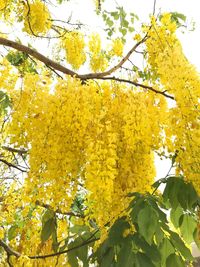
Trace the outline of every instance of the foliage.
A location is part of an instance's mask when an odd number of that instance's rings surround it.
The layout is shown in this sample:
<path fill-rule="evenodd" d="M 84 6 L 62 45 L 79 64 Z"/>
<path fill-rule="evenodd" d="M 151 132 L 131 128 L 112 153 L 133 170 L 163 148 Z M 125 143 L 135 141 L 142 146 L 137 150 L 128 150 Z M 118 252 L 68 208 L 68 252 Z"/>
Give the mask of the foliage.
<path fill-rule="evenodd" d="M 196 230 L 196 224 L 195 207 L 199 199 L 192 185 L 184 182 L 182 177 L 170 177 L 157 181 L 153 186 L 157 188 L 157 184 L 166 183 L 166 186 L 162 196 L 148 193 L 144 195 L 137 193 L 128 194 L 133 198 L 128 208 L 128 215 L 121 217 L 115 221 L 109 231 L 108 237 L 100 246 L 92 256 L 96 259 L 100 266 L 128 266 L 186 266 L 193 258 L 190 251 L 187 246 L 191 241 Z M 188 194 L 184 199 L 184 203 L 181 198 L 177 201 L 177 196 L 171 193 L 177 183 L 181 185 L 187 190 Z M 170 220 L 166 214 L 170 207 Z M 177 213 L 177 208 L 183 209 L 181 213 Z M 177 202 L 177 207 L 174 207 L 174 202 Z M 188 203 L 187 208 L 184 204 Z M 184 192 L 179 192 L 180 195 Z M 187 241 L 187 244 L 183 241 Z"/>
<path fill-rule="evenodd" d="M 199 113 L 200 79 L 195 67 L 188 62 L 176 34 L 179 28 L 184 25 L 186 18 L 183 14 L 176 12 L 151 15 L 148 24 L 138 25 L 139 18 L 134 12 L 126 13 L 124 6 L 113 6 L 113 10 L 107 10 L 105 6 L 107 1 L 91 1 L 94 11 L 104 29 L 104 33 L 90 31 L 86 24 L 71 20 L 72 16 L 62 19 L 62 13 L 58 19 L 53 10 L 57 6 L 62 10 L 73 5 L 73 1 L 7 0 L 0 0 L 0 17 L 10 34 L 1 33 L 0 42 L 1 47 L 0 68 L 0 124 L 1 130 L 0 163 L 0 265 L 22 267 L 53 266 L 90 267 L 88 266 L 115 267 L 161 267 L 190 266 L 194 260 L 191 254 L 191 243 L 195 242 L 200 248 L 199 205 L 200 183 L 199 175 L 200 165 L 200 118 Z M 172 165 L 166 177 L 156 181 L 155 155 L 172 160 Z M 35 49 L 42 41 L 42 51 L 49 50 L 48 57 Z M 135 53 L 140 54 L 143 65 L 135 59 Z M 13 29 L 17 29 L 21 39 L 16 38 Z M 160 185 L 165 189 L 159 191 Z"/>

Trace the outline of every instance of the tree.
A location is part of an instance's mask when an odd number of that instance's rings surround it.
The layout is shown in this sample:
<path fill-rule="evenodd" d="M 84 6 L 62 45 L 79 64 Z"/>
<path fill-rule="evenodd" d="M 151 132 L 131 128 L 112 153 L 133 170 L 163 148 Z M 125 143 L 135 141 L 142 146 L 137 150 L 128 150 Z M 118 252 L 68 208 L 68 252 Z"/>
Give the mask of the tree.
<path fill-rule="evenodd" d="M 185 15 L 176 12 L 155 15 L 155 3 L 149 22 L 138 29 L 134 23 L 139 19 L 135 13 L 127 14 L 123 7 L 117 6 L 110 11 L 104 9 L 104 1 L 96 1 L 96 15 L 105 29 L 101 35 L 97 32 L 88 32 L 87 26 L 78 21 L 73 21 L 71 17 L 64 21 L 60 18 L 56 18 L 54 10 L 57 5 L 62 11 L 63 5 L 71 5 L 74 1 L 10 0 L 1 0 L 0 5 L 0 15 L 5 27 L 11 34 L 1 33 L 0 43 L 2 47 L 0 75 L 1 138 L 0 219 L 0 244 L 1 266 L 116 266 L 120 267 L 167 266 L 190 266 L 194 260 L 189 247 L 193 240 L 199 247 L 199 204 L 200 182 L 199 176 L 200 164 L 200 118 L 199 114 L 200 78 L 196 70 L 188 61 L 184 55 L 176 33 L 185 21 Z M 155 156 L 171 159 L 171 167 L 165 177 L 155 182 Z M 34 48 L 41 43 L 45 50 L 49 49 L 49 57 Z M 134 57 L 137 52 L 144 64 L 138 67 Z M 17 29 L 17 34 L 21 38 L 15 36 L 13 29 Z M 159 191 L 160 185 L 164 185 L 164 191 Z"/>

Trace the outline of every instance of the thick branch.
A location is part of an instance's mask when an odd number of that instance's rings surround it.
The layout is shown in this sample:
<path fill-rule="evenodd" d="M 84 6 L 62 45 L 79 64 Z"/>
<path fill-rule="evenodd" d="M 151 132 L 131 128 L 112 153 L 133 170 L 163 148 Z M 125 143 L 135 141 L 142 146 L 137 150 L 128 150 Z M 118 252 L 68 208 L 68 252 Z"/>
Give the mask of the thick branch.
<path fill-rule="evenodd" d="M 78 74 L 71 70 L 50 59 L 46 57 L 40 53 L 33 49 L 18 43 L 4 38 L 0 37 L 0 45 L 2 45 L 13 48 L 17 50 L 25 53 L 33 57 L 42 62 L 46 65 L 52 67 L 52 68 L 65 74 L 67 74 L 71 76 L 75 76 L 78 77 Z"/>
<path fill-rule="evenodd" d="M 80 80 L 90 79 L 107 76 L 119 69 L 129 58 L 131 55 L 137 48 L 140 44 L 144 43 L 147 38 L 147 36 L 145 36 L 142 40 L 135 44 L 132 48 L 122 60 L 116 65 L 107 71 L 98 73 L 91 73 L 79 75 L 79 74 L 69 69 L 50 59 L 33 49 L 13 41 L 0 37 L 0 45 L 2 45 L 13 48 L 17 50 L 25 53 L 33 57 L 42 62 L 47 66 L 52 68 L 65 74 L 76 77 L 82 79 Z"/>
<path fill-rule="evenodd" d="M 132 48 L 120 62 L 116 65 L 108 70 L 104 72 L 97 73 L 79 74 L 69 69 L 50 59 L 41 54 L 33 49 L 13 41 L 0 37 L 0 45 L 4 45 L 25 53 L 31 56 L 44 63 L 44 64 L 52 69 L 59 71 L 63 73 L 80 79 L 84 81 L 84 80 L 93 79 L 114 80 L 120 82 L 128 83 L 154 92 L 162 95 L 166 97 L 174 100 L 173 96 L 169 95 L 164 91 L 160 91 L 153 88 L 153 87 L 137 83 L 137 82 L 127 80 L 114 77 L 108 77 L 106 76 L 110 75 L 121 67 L 128 60 L 132 53 L 136 50 L 139 45 L 145 42 L 148 37 L 147 38 L 147 34 L 142 40 L 135 44 Z"/>
<path fill-rule="evenodd" d="M 78 245 L 73 247 L 66 250 L 65 250 L 55 253 L 43 255 L 27 256 L 31 259 L 43 259 L 51 257 L 58 256 L 62 254 L 65 254 L 69 252 L 79 248 L 85 246 L 98 240 L 99 240 L 99 238 L 95 238 L 93 239 L 89 239 Z M 5 242 L 0 239 L 0 246 L 2 246 L 9 256 L 13 255 L 17 257 L 20 257 L 21 255 L 20 253 L 14 250 L 8 246 Z"/>
<path fill-rule="evenodd" d="M 174 100 L 174 97 L 170 95 L 167 94 L 166 91 L 160 91 L 150 86 L 142 84 L 132 81 L 125 79 L 123 79 L 112 76 L 113 77 L 97 77 L 94 79 L 108 80 L 112 80 L 120 82 L 128 83 L 134 85 L 134 86 L 143 88 L 154 92 L 158 94 L 160 94 L 164 96 L 173 100 Z"/>

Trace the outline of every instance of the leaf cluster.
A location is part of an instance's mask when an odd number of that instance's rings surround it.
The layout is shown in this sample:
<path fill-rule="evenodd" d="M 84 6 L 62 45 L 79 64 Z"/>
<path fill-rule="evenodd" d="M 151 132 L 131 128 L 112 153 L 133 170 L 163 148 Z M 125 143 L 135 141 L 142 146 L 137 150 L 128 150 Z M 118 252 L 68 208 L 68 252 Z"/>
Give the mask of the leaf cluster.
<path fill-rule="evenodd" d="M 157 181 L 153 186 L 157 188 L 162 183 L 166 184 L 163 195 L 141 194 L 137 193 L 129 194 L 133 199 L 130 203 L 127 216 L 120 217 L 112 226 L 109 231 L 108 237 L 93 255 L 93 262 L 97 261 L 98 266 L 106 266 L 119 267 L 124 266 L 131 267 L 169 267 L 173 266 L 182 267 L 186 266 L 194 260 L 192 255 L 188 246 L 194 239 L 197 240 L 197 222 L 195 214 L 199 199 L 197 194 L 192 184 L 185 183 L 182 177 L 171 177 Z"/>

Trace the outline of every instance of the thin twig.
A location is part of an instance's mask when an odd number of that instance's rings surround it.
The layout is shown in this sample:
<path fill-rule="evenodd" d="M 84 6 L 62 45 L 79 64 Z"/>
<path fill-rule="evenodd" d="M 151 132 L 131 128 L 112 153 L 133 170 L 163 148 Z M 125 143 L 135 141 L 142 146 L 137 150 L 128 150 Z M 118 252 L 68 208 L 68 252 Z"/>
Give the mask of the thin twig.
<path fill-rule="evenodd" d="M 156 7 L 156 0 L 154 0 L 153 7 L 153 15 L 155 15 Z"/>
<path fill-rule="evenodd" d="M 74 247 L 70 248 L 66 250 L 60 251 L 56 253 L 49 254 L 43 255 L 31 256 L 27 256 L 31 259 L 43 259 L 56 256 L 68 253 L 69 252 L 77 249 L 87 245 L 94 242 L 99 240 L 101 238 L 95 238 L 90 240 L 89 240 L 82 243 L 81 244 Z"/>
<path fill-rule="evenodd" d="M 8 167 L 17 169 L 18 170 L 22 172 L 27 172 L 27 170 L 20 168 L 20 167 L 13 164 L 9 162 L 4 159 L 0 158 L 0 162 L 1 162 L 7 165 Z"/>
<path fill-rule="evenodd" d="M 28 8 L 28 11 L 26 16 L 27 16 L 28 25 L 32 35 L 38 38 L 49 39 L 57 39 L 62 37 L 66 34 L 67 30 L 64 30 L 64 33 L 62 34 L 57 35 L 59 36 L 45 36 L 36 34 L 33 30 L 31 25 L 30 20 L 31 10 L 30 5 L 28 0 L 25 0 Z"/>
<path fill-rule="evenodd" d="M 16 153 L 20 154 L 24 154 L 28 153 L 28 150 L 24 149 L 18 149 L 6 146 L 2 146 L 2 149 L 7 150 L 7 151 Z"/>
<path fill-rule="evenodd" d="M 51 257 L 53 257 L 68 253 L 69 252 L 77 249 L 82 247 L 99 240 L 99 238 L 96 238 L 89 240 L 82 243 L 78 245 L 73 247 L 66 250 L 61 251 L 54 253 L 43 255 L 27 256 L 31 259 L 43 259 Z M 7 254 L 12 255 L 18 257 L 22 256 L 21 255 L 20 253 L 14 250 L 3 241 L 0 238 L 0 246 L 2 246 L 7 253 Z"/>
<path fill-rule="evenodd" d="M 48 68 L 53 72 L 60 78 L 63 79 L 63 77 L 55 70 L 51 67 L 47 65 L 45 66 Z"/>
<path fill-rule="evenodd" d="M 160 91 L 150 86 L 142 84 L 132 81 L 125 79 L 123 79 L 112 76 L 113 77 L 98 77 L 94 79 L 108 80 L 112 80 L 120 82 L 128 83 L 134 85 L 134 86 L 143 88 L 154 92 L 155 93 L 160 94 L 164 96 L 173 100 L 174 100 L 174 97 L 170 95 L 166 94 L 166 91 Z"/>
<path fill-rule="evenodd" d="M 21 254 L 18 252 L 14 250 L 10 247 L 2 240 L 0 238 L 0 246 L 2 246 L 4 248 L 8 255 L 13 255 L 17 257 L 20 257 Z"/>
<path fill-rule="evenodd" d="M 69 212 L 63 212 L 62 210 L 58 209 L 57 210 L 53 212 L 64 215 L 77 217 L 84 218 L 84 215 L 78 214 L 79 213 Z M 42 203 L 41 202 L 37 200 L 35 203 L 37 205 L 43 207 L 47 209 L 53 210 L 53 209 L 50 205 Z"/>
<path fill-rule="evenodd" d="M 104 72 L 98 73 L 92 73 L 81 75 L 79 75 L 79 78 L 84 80 L 85 79 L 91 79 L 96 78 L 103 77 L 107 76 L 111 74 L 117 70 L 128 60 L 131 55 L 137 48 L 138 47 L 147 40 L 147 36 L 146 34 L 144 38 L 143 38 L 131 48 L 127 54 L 121 60 L 118 64 L 113 67 L 112 67 L 108 70 Z"/>

